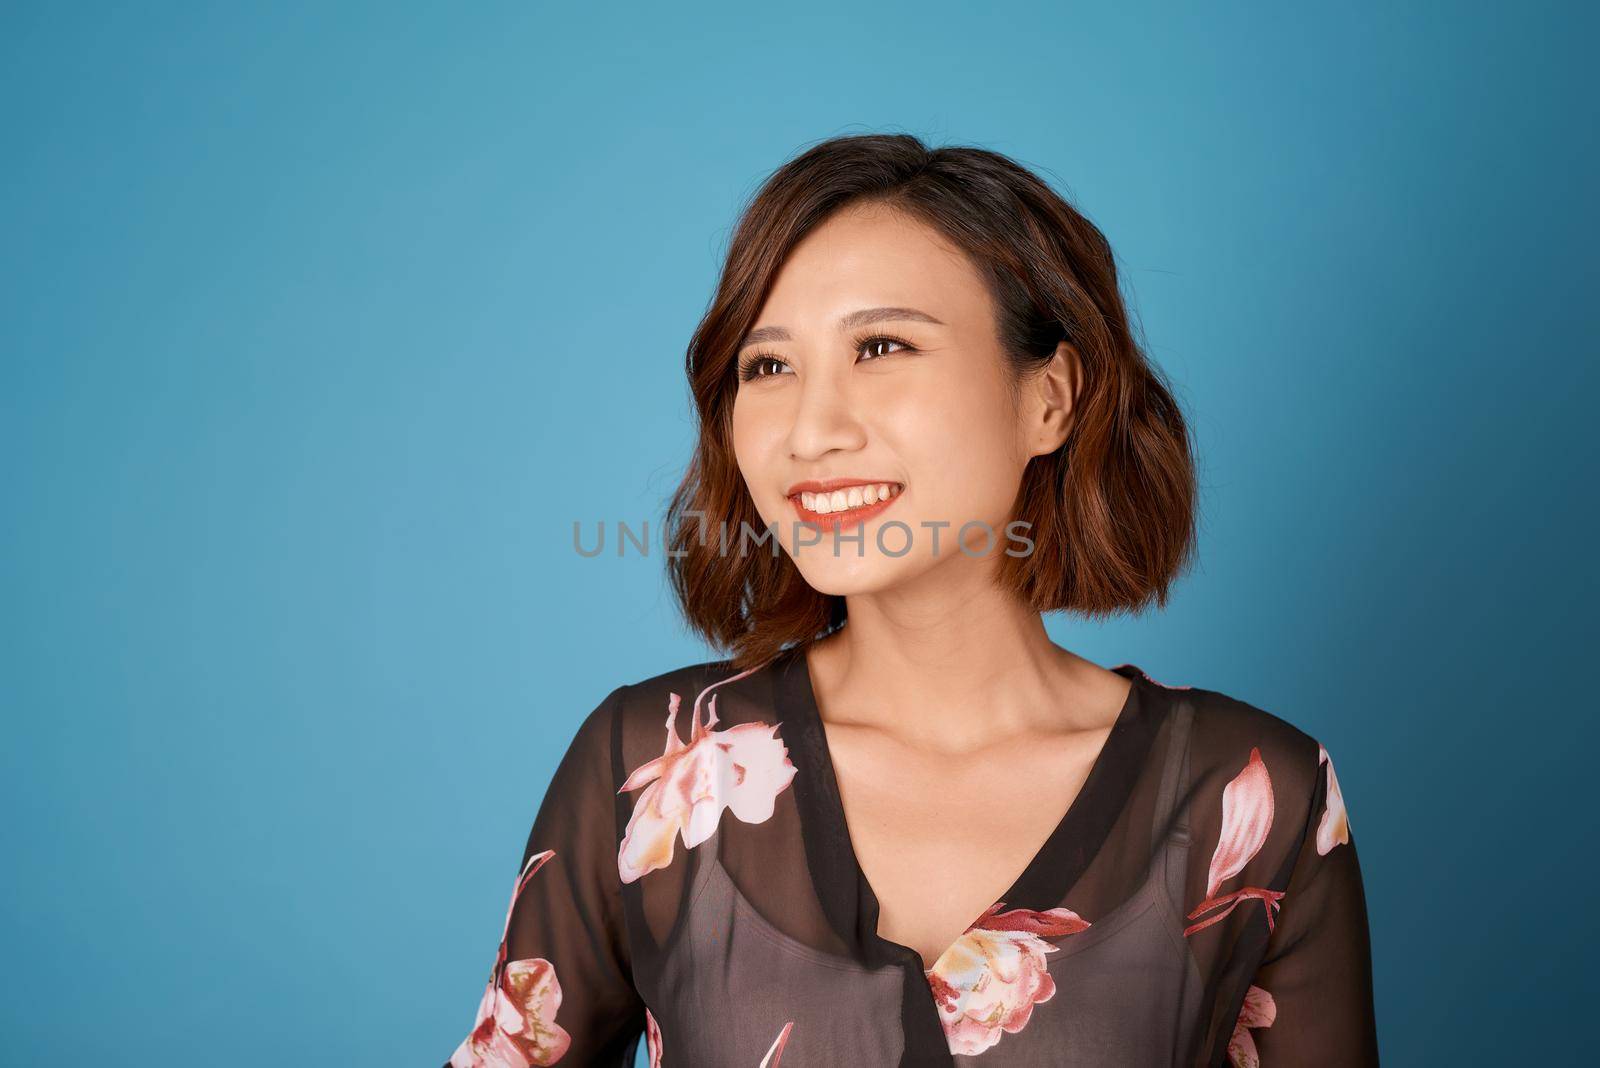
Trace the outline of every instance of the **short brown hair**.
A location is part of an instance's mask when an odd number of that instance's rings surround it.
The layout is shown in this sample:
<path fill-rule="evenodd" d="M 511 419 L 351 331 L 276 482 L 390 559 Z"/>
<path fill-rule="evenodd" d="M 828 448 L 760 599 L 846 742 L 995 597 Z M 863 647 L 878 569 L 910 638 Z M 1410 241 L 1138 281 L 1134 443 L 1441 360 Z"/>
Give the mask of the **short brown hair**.
<path fill-rule="evenodd" d="M 1063 338 L 1075 348 L 1083 364 L 1083 383 L 1067 438 L 1056 452 L 1029 460 L 1013 511 L 1035 543 L 1030 555 L 1000 557 L 998 583 L 1041 612 L 1066 609 L 1094 617 L 1166 602 L 1170 583 L 1189 564 L 1195 549 L 1196 478 L 1187 425 L 1163 376 L 1148 360 L 1129 326 L 1111 246 L 1095 226 L 1040 179 L 1005 155 L 972 147 L 929 148 L 910 134 L 876 134 L 837 137 L 813 146 L 775 170 L 747 204 L 733 234 L 716 292 L 687 349 L 686 368 L 701 427 L 694 455 L 668 509 L 665 528 L 670 581 L 691 626 L 743 668 L 762 663 L 792 644 L 809 643 L 844 622 L 844 598 L 811 589 L 787 553 L 721 551 L 720 528 L 736 543 L 744 522 L 757 533 L 765 528 L 737 467 L 730 436 L 738 346 L 758 317 L 786 255 L 810 232 L 847 205 L 881 204 L 909 212 L 964 251 L 986 280 L 997 310 L 999 339 L 1018 380 L 1046 365 Z"/>

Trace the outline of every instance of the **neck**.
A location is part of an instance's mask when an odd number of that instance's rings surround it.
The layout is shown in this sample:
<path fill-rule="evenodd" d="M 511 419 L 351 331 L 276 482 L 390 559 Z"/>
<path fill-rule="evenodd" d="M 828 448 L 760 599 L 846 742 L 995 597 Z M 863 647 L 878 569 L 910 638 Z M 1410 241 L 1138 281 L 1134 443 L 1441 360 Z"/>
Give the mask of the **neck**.
<path fill-rule="evenodd" d="M 825 721 L 876 727 L 919 747 L 968 751 L 1018 732 L 1102 726 L 1104 707 L 1126 683 L 1056 644 L 1049 637 L 1040 614 L 998 588 L 977 568 L 941 569 L 961 573 L 934 589 L 930 584 L 847 597 L 848 621 L 840 631 L 816 643 L 809 658 Z"/>

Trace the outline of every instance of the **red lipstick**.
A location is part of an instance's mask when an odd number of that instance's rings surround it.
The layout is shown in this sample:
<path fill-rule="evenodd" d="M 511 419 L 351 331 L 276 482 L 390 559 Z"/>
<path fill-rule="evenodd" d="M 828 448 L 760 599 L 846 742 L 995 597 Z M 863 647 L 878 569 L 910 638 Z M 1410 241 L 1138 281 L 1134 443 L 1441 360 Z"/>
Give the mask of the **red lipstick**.
<path fill-rule="evenodd" d="M 831 478 L 827 479 L 801 481 L 790 486 L 787 494 L 801 521 L 836 531 L 859 524 L 883 511 L 895 502 L 904 493 L 904 485 L 893 479 Z M 854 487 L 887 484 L 891 487 L 892 495 L 884 499 L 839 511 L 820 513 L 805 507 L 801 493 L 829 493 Z"/>

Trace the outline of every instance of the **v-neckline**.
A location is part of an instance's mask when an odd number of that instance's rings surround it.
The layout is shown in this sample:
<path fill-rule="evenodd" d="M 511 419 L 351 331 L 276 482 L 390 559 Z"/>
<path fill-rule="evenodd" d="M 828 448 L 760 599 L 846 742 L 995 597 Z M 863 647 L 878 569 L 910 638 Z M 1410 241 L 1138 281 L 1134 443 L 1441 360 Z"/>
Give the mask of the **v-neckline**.
<path fill-rule="evenodd" d="M 881 905 L 856 856 L 804 644 L 785 650 L 773 665 L 774 698 L 781 724 L 799 728 L 782 731 L 797 766 L 796 793 L 808 866 L 821 906 L 837 934 L 861 948 L 869 964 L 914 964 L 919 974 L 930 970 L 917 950 L 881 936 L 877 930 Z M 1060 906 L 1092 862 L 1132 794 L 1156 732 L 1159 718 L 1154 713 L 1156 686 L 1138 666 L 1128 663 L 1110 669 L 1130 680 L 1130 690 L 1080 789 L 1049 835 L 1005 893 L 996 899 L 1008 908 L 1043 910 Z"/>

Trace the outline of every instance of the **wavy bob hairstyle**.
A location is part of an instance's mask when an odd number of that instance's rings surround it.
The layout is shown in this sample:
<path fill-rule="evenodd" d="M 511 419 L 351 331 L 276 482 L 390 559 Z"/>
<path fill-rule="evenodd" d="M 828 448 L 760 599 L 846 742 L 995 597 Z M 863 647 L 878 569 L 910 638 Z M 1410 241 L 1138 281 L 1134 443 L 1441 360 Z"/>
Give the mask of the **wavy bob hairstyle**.
<path fill-rule="evenodd" d="M 997 332 L 1017 384 L 1046 366 L 1063 339 L 1077 351 L 1084 371 L 1068 435 L 1057 452 L 1028 461 L 1013 511 L 1035 544 L 1030 555 L 999 555 L 997 583 L 1040 612 L 1066 609 L 1092 618 L 1166 602 L 1169 584 L 1189 565 L 1195 550 L 1196 479 L 1188 428 L 1168 386 L 1134 338 L 1121 294 L 1112 249 L 1100 230 L 1037 177 L 1004 155 L 972 147 L 929 148 L 910 134 L 843 136 L 817 144 L 784 164 L 752 195 L 734 231 L 714 297 L 687 347 L 686 369 L 699 420 L 698 443 L 681 483 L 672 496 L 664 528 L 670 582 L 692 628 L 746 669 L 834 630 L 846 619 L 844 598 L 813 590 L 786 553 L 728 552 L 707 530 L 765 530 L 737 466 L 730 436 L 739 342 L 755 324 L 782 264 L 794 246 L 836 211 L 865 203 L 891 205 L 926 223 L 968 256 L 984 278 L 997 311 Z"/>

